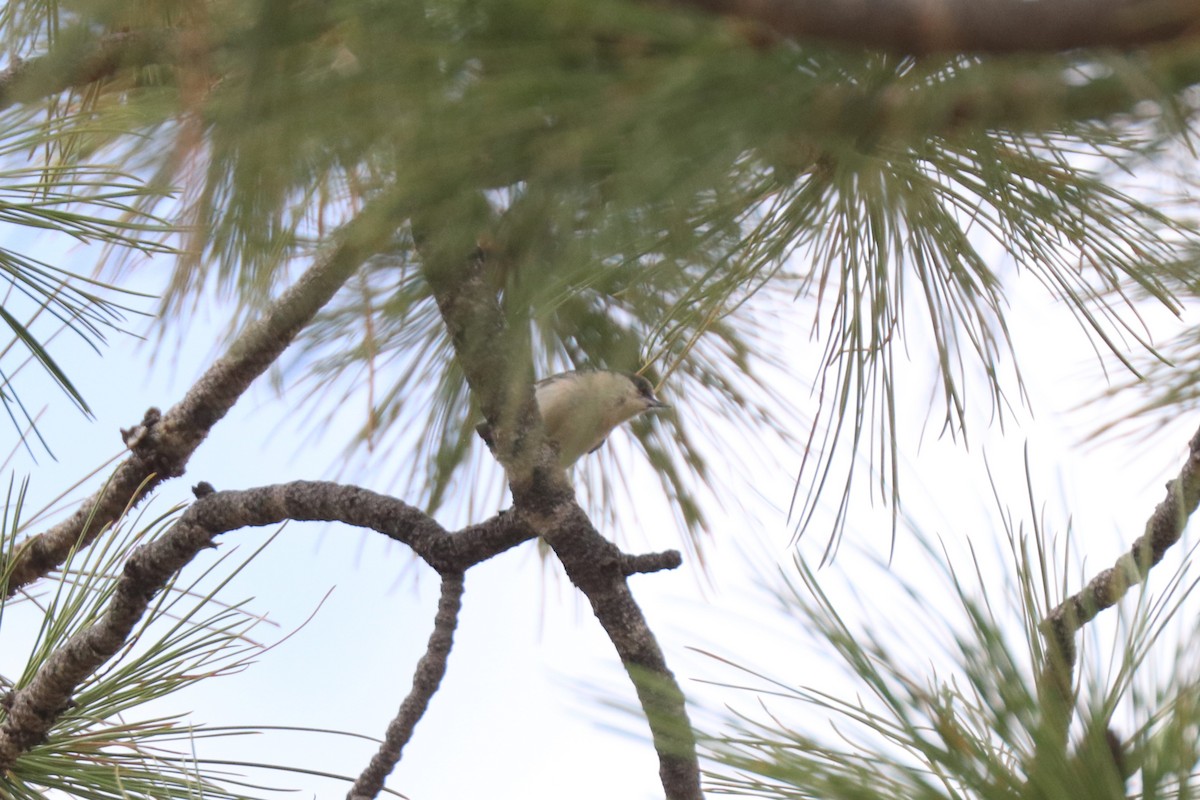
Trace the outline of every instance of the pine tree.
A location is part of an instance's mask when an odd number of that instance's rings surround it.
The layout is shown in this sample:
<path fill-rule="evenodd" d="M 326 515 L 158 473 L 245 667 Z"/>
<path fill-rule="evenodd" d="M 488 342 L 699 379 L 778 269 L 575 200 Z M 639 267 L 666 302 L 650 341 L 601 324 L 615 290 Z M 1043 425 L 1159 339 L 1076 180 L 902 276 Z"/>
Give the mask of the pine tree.
<path fill-rule="evenodd" d="M 1195 404 L 1194 371 L 1171 366 L 1141 330 L 1147 308 L 1181 313 L 1198 289 L 1189 179 L 1153 192 L 1135 189 L 1186 158 L 1200 67 L 1192 4 L 1177 2 L 1139 19 L 1132 2 L 990 4 L 856 17 L 856 3 L 627 3 L 558 1 L 158 3 L 9 3 L 0 14 L 9 59 L 0 79 L 0 158 L 8 222 L 102 246 L 98 263 L 68 271 L 18 241 L 0 255 L 13 289 L 0 312 L 13 334 L 12 360 L 31 357 L 84 412 L 87 390 L 51 352 L 56 324 L 99 342 L 143 272 L 169 261 L 171 275 L 158 307 L 162 332 L 185 335 L 200 304 L 234 303 L 225 349 L 181 400 L 121 431 L 128 453 L 90 497 L 58 516 L 24 516 L 20 490 L 10 491 L 3 570 L 8 600 L 54 585 L 34 654 L 6 697 L 0 732 L 0 782 L 9 795 L 182 797 L 197 782 L 218 796 L 242 796 L 203 766 L 160 775 L 155 742 L 180 735 L 178 724 L 124 725 L 119 716 L 203 674 L 241 667 L 251 619 L 206 597 L 180 615 L 189 562 L 225 532 L 291 520 L 339 521 L 404 543 L 442 580 L 437 622 L 408 697 L 349 797 L 375 797 L 437 687 L 449 656 L 466 571 L 536 538 L 591 604 L 638 693 L 669 799 L 701 796 L 697 743 L 680 688 L 626 578 L 679 566 L 680 552 L 627 554 L 618 506 L 634 492 L 610 456 L 576 482 L 559 468 L 532 401 L 534 377 L 589 366 L 641 372 L 688 406 L 632 427 L 694 562 L 704 557 L 707 511 L 723 499 L 708 460 L 765 431 L 788 438 L 802 455 L 794 507 L 797 535 L 825 535 L 829 560 L 853 526 L 856 498 L 876 485 L 901 536 L 903 476 L 897 394 L 913 385 L 900 362 L 905 352 L 934 375 L 931 420 L 965 441 L 978 403 L 1002 420 L 1024 392 L 1007 325 L 1011 282 L 1029 273 L 1129 372 L 1123 393 L 1147 392 L 1138 418 L 1155 420 Z M 1093 794 L 1119 794 L 1128 775 L 1182 794 L 1195 759 L 1157 744 L 1194 727 L 1186 685 L 1162 702 L 1135 748 L 1117 740 L 1098 707 L 1079 746 L 1068 741 L 1077 698 L 1075 643 L 1080 627 L 1142 579 L 1176 540 L 1199 497 L 1197 446 L 1129 558 L 1078 595 L 1032 592 L 1038 559 L 1015 546 L 1033 677 L 1005 673 L 1017 660 L 993 618 L 963 593 L 973 635 L 961 652 L 980 697 L 996 682 L 1004 708 L 917 684 L 842 629 L 804 562 L 795 579 L 814 589 L 795 605 L 890 703 L 909 759 L 883 768 L 815 743 L 717 737 L 711 754 L 744 772 L 787 773 L 777 789 L 739 785 L 718 771 L 712 787 L 782 796 L 855 796 L 869 782 L 892 795 L 1072 797 L 1071 775 L 1103 776 Z M 370 400 L 353 447 L 406 453 L 394 497 L 327 481 L 221 490 L 200 483 L 188 509 L 147 522 L 132 512 L 164 482 L 183 476 L 191 455 L 258 377 L 275 367 L 287 384 L 278 415 L 328 408 L 365 383 Z M 482 417 L 492 426 L 513 509 L 481 520 L 470 513 L 486 462 L 473 430 Z M 802 349 L 751 308 L 779 297 L 822 344 L 816 363 L 790 363 Z M 9 367 L 1 398 L 29 451 L 48 446 Z M 788 368 L 811 386 L 816 405 L 786 394 L 772 376 Z M 1172 346 L 1185 366 L 1200 334 L 1191 327 Z M 152 619 L 162 638 L 130 649 Z M 1134 671 L 1155 635 L 1127 652 Z M 821 754 L 816 763 L 788 762 L 792 752 Z"/>

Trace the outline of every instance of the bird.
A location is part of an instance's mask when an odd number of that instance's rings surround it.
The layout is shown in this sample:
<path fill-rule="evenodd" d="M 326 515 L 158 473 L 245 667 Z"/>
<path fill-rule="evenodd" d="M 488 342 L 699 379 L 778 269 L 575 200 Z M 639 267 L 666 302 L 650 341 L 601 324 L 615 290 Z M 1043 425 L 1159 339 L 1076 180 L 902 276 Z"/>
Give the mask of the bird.
<path fill-rule="evenodd" d="M 548 439 L 557 446 L 561 467 L 568 468 L 584 455 L 597 451 L 616 427 L 644 413 L 671 408 L 656 397 L 653 386 L 644 376 L 625 372 L 596 369 L 567 371 L 544 378 L 535 384 L 535 397 Z M 485 422 L 477 426 L 476 430 L 490 448 L 494 445 L 491 426 Z"/>

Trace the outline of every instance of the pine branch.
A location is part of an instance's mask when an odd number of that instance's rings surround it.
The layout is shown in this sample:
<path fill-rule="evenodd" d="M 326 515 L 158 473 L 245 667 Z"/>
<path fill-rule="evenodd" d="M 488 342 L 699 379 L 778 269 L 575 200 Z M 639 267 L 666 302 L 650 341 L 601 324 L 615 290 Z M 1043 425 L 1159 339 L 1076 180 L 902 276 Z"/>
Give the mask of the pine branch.
<path fill-rule="evenodd" d="M 1039 786 L 1042 771 L 1052 771 L 1056 753 L 1065 753 L 1075 703 L 1074 670 L 1076 659 L 1075 634 L 1102 611 L 1111 607 L 1121 600 L 1131 587 L 1143 582 L 1169 549 L 1178 541 L 1189 518 L 1200 504 L 1200 430 L 1190 439 L 1188 458 L 1176 478 L 1167 483 L 1167 496 L 1155 509 L 1146 524 L 1144 533 L 1134 541 L 1129 551 L 1120 557 L 1114 566 L 1100 572 L 1082 590 L 1063 601 L 1044 618 L 1039 626 L 1045 645 L 1044 663 L 1039 674 L 1037 683 L 1044 724 L 1043 735 L 1038 741 L 1030 771 L 1029 785 Z M 1115 753 L 1120 754 L 1119 741 Z"/>
<path fill-rule="evenodd" d="M 466 529 L 454 546 L 438 545 L 455 538 L 423 512 L 398 500 L 355 487 L 319 482 L 297 482 L 242 491 L 215 492 L 204 482 L 195 488 L 198 499 L 163 536 L 137 549 L 127 561 L 108 607 L 97 623 L 80 631 L 46 660 L 28 685 L 15 690 L 3 700 L 8 715 L 0 729 L 0 771 L 8 769 L 21 754 L 43 740 L 54 723 L 70 706 L 72 696 L 82 682 L 120 650 L 158 592 L 203 549 L 212 547 L 215 536 L 242 528 L 276 524 L 286 521 L 339 521 L 353 526 L 373 529 L 407 545 L 431 563 L 454 563 L 454 554 L 472 552 L 476 564 L 530 537 L 513 536 L 514 521 L 511 514 L 498 515 L 499 524 L 487 524 Z M 497 529 L 503 529 L 508 535 L 496 536 Z"/>
<path fill-rule="evenodd" d="M 534 537 L 530 526 L 517 512 L 503 512 L 488 521 L 451 534 L 424 512 L 400 500 L 357 487 L 325 482 L 296 482 L 246 490 L 216 492 L 205 482 L 195 488 L 198 498 L 161 537 L 138 548 L 129 558 L 105 612 L 96 623 L 79 631 L 44 662 L 30 682 L 9 694 L 2 703 L 8 714 L 0 730 L 0 770 L 9 769 L 22 754 L 43 740 L 55 723 L 71 706 L 72 697 L 85 680 L 122 649 L 157 594 L 201 551 L 214 545 L 216 536 L 243 528 L 278 524 L 289 520 L 338 522 L 375 531 L 405 545 L 443 575 L 443 592 L 426 656 L 419 662 L 412 690 L 389 729 L 384 745 L 354 787 L 350 797 L 375 797 L 440 683 L 450 649 L 462 592 L 462 572 Z M 660 753 L 690 746 L 691 760 L 679 755 L 670 760 L 673 781 L 680 782 L 679 772 L 696 771 L 692 730 L 672 728 L 687 722 L 682 696 L 670 675 L 645 622 L 616 624 L 631 613 L 641 618 L 624 582 L 623 564 L 654 564 L 662 569 L 679 554 L 626 555 L 595 533 L 589 550 L 566 548 L 570 574 L 588 582 L 587 592 L 635 680 L 653 726 Z M 581 524 L 591 526 L 577 505 L 574 520 L 560 531 Z M 668 791 L 668 797 L 698 797 L 694 794 Z M 676 730 L 673 737 L 665 738 L 665 730 Z"/>
<path fill-rule="evenodd" d="M 678 568 L 682 563 L 682 558 L 679 552 L 674 550 L 636 555 L 622 555 L 621 562 L 622 571 L 626 575 L 642 574 Z"/>
<path fill-rule="evenodd" d="M 1067 599 L 1049 613 L 1041 624 L 1042 635 L 1062 643 L 1071 640 L 1076 632 L 1104 610 L 1114 605 L 1134 586 L 1145 580 L 1151 569 L 1161 561 L 1168 549 L 1177 543 L 1190 516 L 1200 504 L 1200 429 L 1189 442 L 1189 456 L 1176 478 L 1167 483 L 1167 497 L 1156 507 L 1146 524 L 1144 533 L 1134 541 L 1129 551 L 1120 557 L 1114 565 L 1095 576 L 1084 589 Z M 1060 643 L 1063 652 L 1072 653 L 1074 649 Z"/>
<path fill-rule="evenodd" d="M 593 527 L 586 514 L 573 499 L 550 510 L 550 516 L 528 515 L 533 528 L 540 531 L 561 562 L 570 580 L 589 600 L 594 614 L 613 644 L 633 684 L 650 726 L 653 742 L 660 761 L 660 777 L 668 800 L 690 800 L 701 797 L 695 736 L 686 711 L 684 695 L 670 669 L 651 629 L 628 586 L 626 567 L 631 560 Z"/>
<path fill-rule="evenodd" d="M 51 52 L 26 60 L 17 59 L 6 69 L 0 72 L 0 110 L 21 103 L 26 103 L 73 89 L 82 89 L 90 84 L 110 78 L 123 68 L 146 66 L 150 64 L 175 61 L 178 56 L 175 34 L 168 32 L 127 31 L 108 34 L 93 40 L 80 41 L 78 37 L 67 36 Z"/>
<path fill-rule="evenodd" d="M 23 542 L 10 563 L 5 565 L 7 597 L 60 565 L 73 547 L 90 544 L 98 534 L 161 482 L 182 475 L 190 456 L 258 376 L 265 372 L 303 328 L 363 262 L 390 242 L 396 228 L 394 204 L 385 197 L 372 201 L 334 237 L 337 243 L 269 307 L 262 318 L 246 326 L 224 355 L 213 364 L 176 405 L 163 414 L 156 409 L 149 410 L 140 425 L 121 432 L 132 453 L 118 467 L 102 489 L 82 503 L 72 517 Z"/>
<path fill-rule="evenodd" d="M 992 0 L 751 0 L 673 0 L 679 4 L 753 23 L 766 39 L 781 37 L 827 39 L 850 46 L 864 46 L 913 55 L 952 52 L 991 53 L 1053 52 L 1081 48 L 1130 48 L 1177 40 L 1200 33 L 1200 6 L 1191 0 Z"/>
<path fill-rule="evenodd" d="M 96 623 L 78 632 L 46 659 L 28 684 L 13 691 L 4 698 L 6 717 L 0 729 L 0 770 L 8 771 L 20 755 L 42 741 L 58 718 L 70 708 L 72 695 L 81 684 L 124 646 L 132 630 L 142 618 L 153 599 L 176 573 L 203 549 L 212 546 L 212 538 L 222 530 L 221 524 L 205 514 L 213 504 L 201 502 L 194 505 L 160 538 L 135 550 L 126 563 L 105 613 Z"/>

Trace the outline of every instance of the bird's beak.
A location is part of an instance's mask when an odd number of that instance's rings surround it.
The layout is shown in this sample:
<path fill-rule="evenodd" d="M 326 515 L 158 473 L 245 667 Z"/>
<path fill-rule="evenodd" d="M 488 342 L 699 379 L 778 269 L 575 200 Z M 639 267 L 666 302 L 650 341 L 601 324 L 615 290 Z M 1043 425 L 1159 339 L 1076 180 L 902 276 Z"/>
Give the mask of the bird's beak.
<path fill-rule="evenodd" d="M 647 411 L 670 409 L 670 405 L 661 401 L 656 398 L 653 398 L 651 403 L 647 406 Z"/>

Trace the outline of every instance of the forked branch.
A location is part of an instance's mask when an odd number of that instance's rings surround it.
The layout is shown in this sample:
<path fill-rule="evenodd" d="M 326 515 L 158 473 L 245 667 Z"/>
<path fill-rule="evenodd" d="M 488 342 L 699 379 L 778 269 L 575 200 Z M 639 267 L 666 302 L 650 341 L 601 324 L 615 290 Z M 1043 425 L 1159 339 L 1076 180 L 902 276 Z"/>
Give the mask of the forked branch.
<path fill-rule="evenodd" d="M 206 484 L 197 489 L 199 497 L 161 537 L 136 549 L 126 563 L 105 612 L 96 623 L 79 631 L 43 663 L 31 681 L 4 698 L 7 716 L 0 728 L 0 771 L 10 768 L 20 755 L 43 740 L 57 719 L 70 707 L 71 698 L 81 684 L 125 645 L 132 630 L 142 619 L 154 597 L 202 550 L 213 546 L 214 537 L 240 528 L 269 525 L 287 521 L 338 521 L 354 526 L 372 529 L 411 547 L 415 553 L 443 573 L 446 581 L 435 644 L 448 652 L 450 627 L 446 627 L 451 607 L 457 608 L 462 571 L 531 538 L 532 534 L 521 531 L 513 514 L 501 514 L 487 522 L 452 535 L 418 509 L 398 500 L 356 487 L 320 482 L 297 482 L 242 491 L 213 492 Z M 435 654 L 417 675 L 429 674 L 441 657 Z"/>
<path fill-rule="evenodd" d="M 127 561 L 107 607 L 97 622 L 75 634 L 43 663 L 30 682 L 3 698 L 7 716 L 0 728 L 0 770 L 8 769 L 25 752 L 43 740 L 56 722 L 71 706 L 72 697 L 81 685 L 124 647 L 156 595 L 201 551 L 214 545 L 214 537 L 242 528 L 276 524 L 286 521 L 334 521 L 375 531 L 405 545 L 443 576 L 442 595 L 426 654 L 418 664 L 412 688 L 388 730 L 384 745 L 352 789 L 349 798 L 376 797 L 441 681 L 452 644 L 466 570 L 535 536 L 518 514 L 505 511 L 486 521 L 451 534 L 421 510 L 396 499 L 357 487 L 331 483 L 302 481 L 247 490 L 215 492 L 205 483 L 196 488 L 198 499 L 157 539 L 137 548 Z M 628 646 L 626 631 L 613 636 L 624 658 L 641 666 L 637 688 L 651 705 L 682 695 L 659 686 L 666 665 L 643 657 L 646 646 Z M 672 560 L 671 554 L 626 555 L 600 538 L 606 549 L 602 570 L 619 571 L 628 563 L 647 563 L 663 568 Z M 602 588 L 590 592 L 608 629 L 620 603 L 632 604 L 632 598 L 609 599 Z M 655 724 L 656 735 L 679 717 L 667 704 L 668 721 Z M 683 741 L 692 742 L 689 727 Z"/>
<path fill-rule="evenodd" d="M 465 376 L 496 435 L 495 453 L 507 472 L 514 503 L 513 515 L 546 540 L 562 563 L 570 580 L 589 600 L 596 617 L 611 640 L 634 686 L 648 721 L 660 765 L 660 778 L 668 800 L 696 800 L 702 797 L 695 738 L 685 706 L 683 694 L 626 580 L 629 573 L 668 564 L 662 558 L 630 559 L 598 533 L 578 503 L 552 448 L 546 445 L 529 380 L 517 367 L 529 362 L 495 343 L 512 341 L 493 281 L 488 281 L 486 254 L 474 250 L 474 242 L 459 241 L 457 249 L 452 239 L 422 250 L 423 269 L 433 291 Z M 468 228 L 460 218 L 441 229 Z M 461 207 L 469 209 L 478 205 L 468 202 Z"/>

